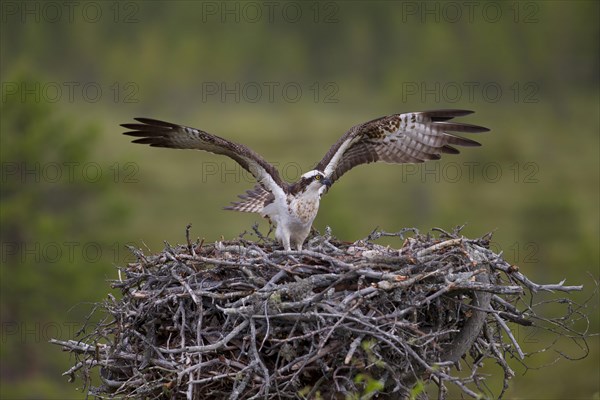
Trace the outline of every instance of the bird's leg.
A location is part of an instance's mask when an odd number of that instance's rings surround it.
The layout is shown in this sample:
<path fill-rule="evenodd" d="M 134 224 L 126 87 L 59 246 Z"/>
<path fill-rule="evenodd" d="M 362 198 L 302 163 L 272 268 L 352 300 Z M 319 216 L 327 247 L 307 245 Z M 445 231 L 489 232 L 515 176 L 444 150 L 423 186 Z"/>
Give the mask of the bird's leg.
<path fill-rule="evenodd" d="M 291 255 L 287 255 L 287 259 L 288 257 L 294 264 L 298 264 L 300 263 L 298 259 L 295 256 Z M 291 250 L 292 249 L 288 250 L 291 251 Z"/>
<path fill-rule="evenodd" d="M 282 244 L 284 248 L 285 251 L 291 251 L 290 240 L 290 239 L 289 235 L 283 235 L 282 240 Z"/>

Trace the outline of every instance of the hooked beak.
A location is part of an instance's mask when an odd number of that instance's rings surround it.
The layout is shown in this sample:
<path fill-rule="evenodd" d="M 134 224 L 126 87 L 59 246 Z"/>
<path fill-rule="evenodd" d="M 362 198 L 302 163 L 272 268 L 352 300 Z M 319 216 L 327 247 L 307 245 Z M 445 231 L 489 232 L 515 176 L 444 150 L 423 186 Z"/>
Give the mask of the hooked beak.
<path fill-rule="evenodd" d="M 322 184 L 326 186 L 327 186 L 328 189 L 332 184 L 333 183 L 331 179 L 327 178 L 323 178 L 322 180 Z"/>

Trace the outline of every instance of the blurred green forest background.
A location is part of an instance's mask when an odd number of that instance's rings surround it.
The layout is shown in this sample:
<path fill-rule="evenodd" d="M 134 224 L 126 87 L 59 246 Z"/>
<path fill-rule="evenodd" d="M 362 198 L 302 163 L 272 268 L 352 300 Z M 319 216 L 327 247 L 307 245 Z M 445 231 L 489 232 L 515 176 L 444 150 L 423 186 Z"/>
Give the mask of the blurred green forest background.
<path fill-rule="evenodd" d="M 231 160 L 205 153 L 156 149 L 130 144 L 119 125 L 141 115 L 191 125 L 248 145 L 281 168 L 284 177 L 292 181 L 315 164 L 350 126 L 387 114 L 440 108 L 463 108 L 477 111 L 463 121 L 486 126 L 493 131 L 476 137 L 484 146 L 422 166 L 369 165 L 349 172 L 323 200 L 314 226 L 321 231 L 329 225 L 338 238 L 351 241 L 365 237 L 376 227 L 392 232 L 411 226 L 425 232 L 435 226 L 447 229 L 467 223 L 462 233 L 473 238 L 494 230 L 494 247 L 535 281 L 586 285 L 574 297 L 582 303 L 589 298 L 590 333 L 600 330 L 595 281 L 599 276 L 599 3 L 595 1 L 504 2 L 194 2 L 190 1 L 114 2 L 1 2 L 1 228 L 2 242 L 1 291 L 0 394 L 3 399 L 84 399 L 80 381 L 71 384 L 60 374 L 73 363 L 69 356 L 47 342 L 51 337 L 72 338 L 94 303 L 103 300 L 110 291 L 108 281 L 117 277 L 115 267 L 131 260 L 124 246 L 129 243 L 153 251 L 184 241 L 185 224 L 192 223 L 192 234 L 208 241 L 234 238 L 261 218 L 221 209 L 254 183 Z M 552 349 L 528 359 L 530 370 L 513 361 L 517 373 L 506 398 L 539 399 L 598 398 L 599 337 L 591 337 L 588 358 L 576 361 L 563 360 L 542 369 L 534 369 L 554 361 L 558 354 Z M 535 352 L 553 338 L 541 332 L 523 332 L 524 349 Z M 577 359 L 586 353 L 574 343 L 560 340 L 554 347 Z M 501 376 L 491 375 L 490 386 L 497 395 Z"/>

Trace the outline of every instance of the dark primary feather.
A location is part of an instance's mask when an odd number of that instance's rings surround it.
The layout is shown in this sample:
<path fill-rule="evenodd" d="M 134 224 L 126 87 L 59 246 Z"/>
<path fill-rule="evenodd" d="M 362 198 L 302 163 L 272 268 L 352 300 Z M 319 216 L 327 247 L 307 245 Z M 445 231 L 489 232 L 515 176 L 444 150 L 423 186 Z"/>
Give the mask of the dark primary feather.
<path fill-rule="evenodd" d="M 425 111 L 421 113 L 427 113 L 431 117 L 432 121 L 446 121 L 458 117 L 466 116 L 475 113 L 471 110 L 451 109 L 442 109 L 438 110 Z"/>

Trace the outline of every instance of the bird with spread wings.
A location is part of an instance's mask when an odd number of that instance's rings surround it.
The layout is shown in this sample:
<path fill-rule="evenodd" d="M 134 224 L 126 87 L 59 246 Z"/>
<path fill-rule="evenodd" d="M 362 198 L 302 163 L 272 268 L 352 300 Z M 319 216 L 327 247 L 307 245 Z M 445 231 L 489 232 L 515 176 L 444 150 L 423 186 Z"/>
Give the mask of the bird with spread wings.
<path fill-rule="evenodd" d="M 230 157 L 254 176 L 257 182 L 254 188 L 239 196 L 241 201 L 235 202 L 225 209 L 246 212 L 254 212 L 268 218 L 275 226 L 275 235 L 287 251 L 293 246 L 300 251 L 309 233 L 318 211 L 321 196 L 345 173 L 356 166 L 374 162 L 382 162 L 398 164 L 415 163 L 439 159 L 443 153 L 458 154 L 459 150 L 455 146 L 481 146 L 478 142 L 453 134 L 486 132 L 490 130 L 480 126 L 451 121 L 456 117 L 466 116 L 473 111 L 450 109 L 396 114 L 375 119 L 352 127 L 333 145 L 314 169 L 303 174 L 296 183 L 286 183 L 280 176 L 276 168 L 248 147 L 198 129 L 147 118 L 136 118 L 137 123 L 129 123 L 120 125 L 130 130 L 125 135 L 140 137 L 132 142 L 158 147 L 202 150 Z"/>

